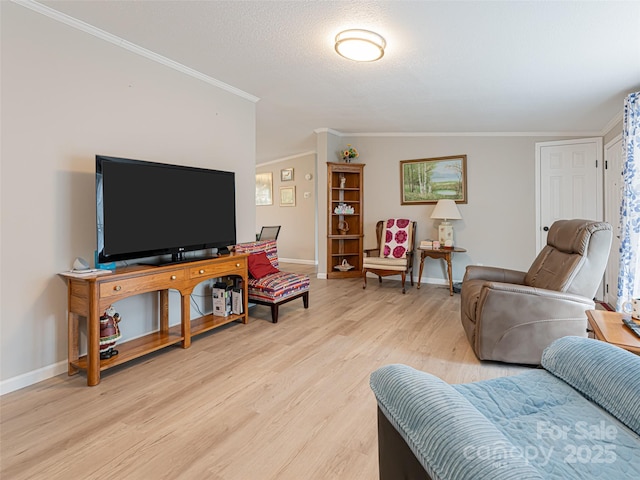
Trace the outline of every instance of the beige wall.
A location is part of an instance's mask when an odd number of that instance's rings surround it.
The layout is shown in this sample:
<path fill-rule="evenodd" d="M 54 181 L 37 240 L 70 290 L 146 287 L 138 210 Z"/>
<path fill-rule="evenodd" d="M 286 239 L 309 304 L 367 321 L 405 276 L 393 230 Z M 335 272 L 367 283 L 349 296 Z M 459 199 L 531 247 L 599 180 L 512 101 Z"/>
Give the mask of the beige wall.
<path fill-rule="evenodd" d="M 428 158 L 466 154 L 467 158 L 468 203 L 458 205 L 463 220 L 453 221 L 456 244 L 467 249 L 467 253 L 454 255 L 453 268 L 454 281 L 461 281 L 466 266 L 470 264 L 496 265 L 515 269 L 526 270 L 535 256 L 535 142 L 560 139 L 559 138 L 502 136 L 342 136 L 323 133 L 324 137 L 318 141 L 331 144 L 324 149 L 329 160 L 336 161 L 335 151 L 351 143 L 361 153 L 358 162 L 367 164 L 364 171 L 365 185 L 364 200 L 365 248 L 375 247 L 375 223 L 380 219 L 395 217 L 407 217 L 417 221 L 417 240 L 436 237 L 438 224 L 429 218 L 434 205 L 401 206 L 400 201 L 400 160 Z M 433 260 L 426 260 L 422 279 L 437 283 L 445 281 L 446 273 L 442 264 Z M 320 223 L 320 239 L 326 238 L 326 216 Z M 321 277 L 326 272 L 326 262 L 322 256 L 318 268 Z M 326 205 L 326 192 L 318 204 Z M 319 156 L 318 162 L 327 161 Z"/>
<path fill-rule="evenodd" d="M 315 263 L 316 214 L 316 156 L 313 152 L 303 156 L 256 166 L 256 173 L 272 173 L 273 181 L 273 204 L 266 206 L 256 206 L 256 232 L 259 232 L 262 226 L 271 225 L 282 225 L 278 239 L 278 253 L 281 260 L 312 264 Z M 280 187 L 295 187 L 296 199 L 295 206 L 280 206 Z M 281 181 L 281 169 L 294 168 L 294 177 L 292 181 Z M 306 179 L 305 175 L 310 175 L 311 179 Z"/>
<path fill-rule="evenodd" d="M 0 385 L 3 391 L 66 371 L 66 285 L 56 273 L 69 269 L 77 255 L 92 261 L 96 242 L 95 224 L 94 161 L 96 153 L 235 171 L 236 179 L 239 242 L 252 239 L 255 231 L 255 103 L 156 63 L 8 1 L 0 2 L 2 59 L 1 84 L 2 103 L 1 144 L 1 346 Z M 157 309 L 154 297 L 145 295 L 118 302 L 125 339 L 157 327 L 150 319 Z M 213 221 L 214 205 L 193 205 L 202 211 L 203 221 Z M 172 306 L 172 324 L 178 321 L 176 309 Z"/>

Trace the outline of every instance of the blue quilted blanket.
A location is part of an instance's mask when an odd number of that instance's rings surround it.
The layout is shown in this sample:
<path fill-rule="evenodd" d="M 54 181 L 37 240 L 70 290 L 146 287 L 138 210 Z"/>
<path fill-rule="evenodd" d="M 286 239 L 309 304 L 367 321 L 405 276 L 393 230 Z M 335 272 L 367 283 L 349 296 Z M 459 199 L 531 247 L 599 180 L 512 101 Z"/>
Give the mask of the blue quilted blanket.
<path fill-rule="evenodd" d="M 434 376 L 403 365 L 388 365 L 371 374 L 371 385 L 381 410 L 402 437 L 432 479 L 478 480 L 567 479 L 640 479 L 640 357 L 599 341 L 576 337 L 566 337 L 555 342 L 544 353 L 542 363 L 545 370 L 532 370 L 515 376 L 459 385 L 450 385 Z"/>

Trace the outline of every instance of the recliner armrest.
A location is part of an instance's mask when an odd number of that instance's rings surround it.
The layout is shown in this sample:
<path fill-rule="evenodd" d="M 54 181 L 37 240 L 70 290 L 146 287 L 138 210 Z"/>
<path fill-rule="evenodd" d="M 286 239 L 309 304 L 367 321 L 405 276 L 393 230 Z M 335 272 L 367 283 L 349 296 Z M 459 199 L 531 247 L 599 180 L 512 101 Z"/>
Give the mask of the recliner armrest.
<path fill-rule="evenodd" d="M 577 335 L 580 330 L 585 337 L 587 323 L 586 310 L 595 308 L 593 300 L 574 294 L 560 292 L 527 286 L 497 282 L 484 282 L 478 300 L 476 321 L 475 352 L 480 359 L 489 359 L 501 361 L 508 361 L 517 355 L 521 364 L 539 364 L 542 350 L 555 339 L 567 335 Z"/>
<path fill-rule="evenodd" d="M 432 479 L 466 478 L 475 480 L 526 479 L 542 479 L 540 473 L 522 456 L 514 455 L 502 456 L 504 451 L 518 451 L 505 436 L 461 394 L 448 384 L 437 377 L 404 365 L 388 365 L 377 370 L 371 374 L 370 385 L 376 397 L 381 410 L 403 438 L 418 460 Z M 486 455 L 487 451 L 495 451 L 498 456 Z"/>
<path fill-rule="evenodd" d="M 544 297 L 550 300 L 564 300 L 572 302 L 576 302 L 588 306 L 593 305 L 593 301 L 585 297 L 575 294 L 564 292 L 560 292 L 553 290 L 543 289 L 520 284 L 510 283 L 506 283 L 498 281 L 488 281 L 483 284 L 483 288 L 487 288 L 492 290 L 495 292 L 505 292 L 540 297 Z"/>
<path fill-rule="evenodd" d="M 467 266 L 463 282 L 467 280 L 477 280 L 477 279 L 496 282 L 510 283 L 523 285 L 526 274 L 525 272 L 496 267 L 473 265 Z"/>

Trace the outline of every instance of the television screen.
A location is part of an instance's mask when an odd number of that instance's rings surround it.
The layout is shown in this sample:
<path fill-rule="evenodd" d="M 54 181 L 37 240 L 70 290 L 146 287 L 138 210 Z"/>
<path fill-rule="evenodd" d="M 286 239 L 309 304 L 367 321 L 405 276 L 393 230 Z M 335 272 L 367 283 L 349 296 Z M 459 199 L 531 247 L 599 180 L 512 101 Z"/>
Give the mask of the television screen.
<path fill-rule="evenodd" d="M 96 191 L 98 258 L 101 263 L 167 254 L 172 254 L 174 262 L 181 260 L 184 252 L 214 248 L 222 248 L 236 243 L 235 174 L 231 172 L 96 155 Z"/>

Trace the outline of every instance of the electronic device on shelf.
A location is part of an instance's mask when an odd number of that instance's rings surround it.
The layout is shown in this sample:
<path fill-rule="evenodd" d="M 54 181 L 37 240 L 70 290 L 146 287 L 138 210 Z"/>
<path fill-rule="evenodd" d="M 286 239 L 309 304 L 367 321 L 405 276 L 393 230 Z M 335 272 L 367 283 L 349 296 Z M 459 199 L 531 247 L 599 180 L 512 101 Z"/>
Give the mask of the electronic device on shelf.
<path fill-rule="evenodd" d="M 102 263 L 171 254 L 171 262 L 184 261 L 184 253 L 210 249 L 226 250 L 227 246 L 236 244 L 235 173 L 216 170 L 97 155 L 96 160 L 96 193 L 98 261 Z"/>
<path fill-rule="evenodd" d="M 630 329 L 636 336 L 640 337 L 640 324 L 636 323 L 632 319 L 627 317 L 623 317 L 622 321 L 623 321 L 624 325 Z"/>

